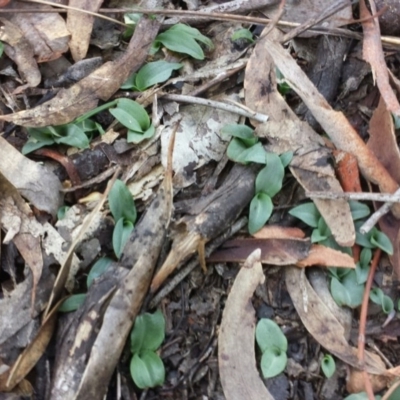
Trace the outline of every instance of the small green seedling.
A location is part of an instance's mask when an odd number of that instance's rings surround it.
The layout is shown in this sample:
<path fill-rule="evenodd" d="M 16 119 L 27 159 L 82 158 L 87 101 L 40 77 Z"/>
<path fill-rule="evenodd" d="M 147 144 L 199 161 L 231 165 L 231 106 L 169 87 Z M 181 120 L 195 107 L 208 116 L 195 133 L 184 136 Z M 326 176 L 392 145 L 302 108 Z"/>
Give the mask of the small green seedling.
<path fill-rule="evenodd" d="M 394 304 L 392 299 L 388 296 L 383 293 L 382 289 L 378 288 L 372 288 L 370 294 L 370 300 L 376 304 L 380 305 L 382 309 L 382 311 L 386 314 L 388 314 L 392 312 L 394 308 Z"/>
<path fill-rule="evenodd" d="M 163 46 L 172 51 L 185 54 L 199 60 L 203 60 L 205 56 L 202 47 L 196 42 L 200 42 L 207 46 L 210 49 L 214 48 L 211 40 L 202 34 L 195 28 L 193 28 L 184 24 L 176 24 L 164 32 L 158 35 L 155 40 L 150 54 L 154 54 Z"/>
<path fill-rule="evenodd" d="M 1 40 L 0 42 L 0 58 L 1 58 L 4 52 L 4 44 Z"/>
<path fill-rule="evenodd" d="M 130 338 L 130 348 L 133 355 L 130 365 L 130 370 L 132 378 L 138 388 L 143 389 L 154 387 L 163 384 L 165 379 L 165 368 L 162 360 L 156 352 L 165 338 L 165 320 L 162 312 L 159 310 L 153 314 L 145 313 L 137 317 L 132 330 Z"/>
<path fill-rule="evenodd" d="M 355 393 L 350 395 L 344 398 L 346 399 L 343 400 L 369 400 L 368 394 L 365 392 L 361 392 L 359 393 Z M 382 396 L 378 395 L 376 397 L 375 395 L 375 400 L 381 400 L 382 398 Z M 390 400 L 390 398 L 388 399 Z M 394 400 L 393 398 L 392 400 Z"/>
<path fill-rule="evenodd" d="M 233 124 L 228 124 L 223 127 L 221 131 L 222 135 L 229 135 L 233 137 L 227 148 L 227 156 L 232 160 L 244 164 L 253 162 L 267 165 L 258 173 L 256 180 L 255 195 L 250 204 L 248 229 L 251 235 L 263 227 L 270 217 L 273 210 L 272 198 L 281 190 L 284 176 L 284 169 L 290 162 L 293 156 L 292 152 L 285 153 L 280 156 L 273 153 L 266 152 L 251 128 L 245 125 Z"/>
<path fill-rule="evenodd" d="M 261 363 L 261 370 L 264 378 L 271 378 L 277 376 L 285 369 L 287 362 L 287 354 L 286 354 L 288 346 L 287 339 L 278 325 L 270 319 L 263 318 L 257 323 L 255 335 L 256 341 L 262 354 Z"/>
<path fill-rule="evenodd" d="M 59 208 L 57 212 L 57 219 L 60 220 L 64 219 L 66 214 L 70 208 L 69 206 L 64 205 Z"/>
<path fill-rule="evenodd" d="M 136 73 L 130 76 L 126 82 L 121 86 L 121 89 L 126 90 L 130 90 L 143 91 L 152 86 L 160 83 L 164 82 L 169 79 L 173 71 L 182 68 L 182 64 L 178 63 L 172 63 L 164 61 L 154 61 L 156 62 L 151 62 L 145 65 Z"/>
<path fill-rule="evenodd" d="M 356 243 L 363 247 L 360 256 L 360 260 L 355 269 L 334 268 L 330 268 L 331 277 L 330 288 L 332 296 L 338 305 L 355 308 L 361 305 L 365 288 L 364 285 L 368 276 L 369 266 L 372 256 L 371 249 L 379 248 L 389 254 L 393 254 L 393 247 L 388 237 L 376 228 L 374 228 L 367 234 L 360 234 L 359 229 L 364 222 L 363 219 L 369 215 L 370 211 L 366 205 L 355 201 L 349 201 L 352 217 L 355 222 L 356 238 Z M 314 228 L 311 235 L 311 242 L 318 243 L 351 254 L 351 250 L 338 245 L 334 239 L 329 228 L 314 204 L 315 203 L 306 203 L 292 209 L 289 213 L 298 218 L 308 225 Z M 389 307 L 387 299 L 383 299 L 379 304 Z"/>
<path fill-rule="evenodd" d="M 285 79 L 285 78 L 281 72 L 277 67 L 276 69 L 276 79 L 278 87 L 278 90 L 281 95 L 284 96 L 291 90 L 291 88 Z"/>
<path fill-rule="evenodd" d="M 67 299 L 63 301 L 58 309 L 59 312 L 63 312 L 65 313 L 74 311 L 78 309 L 83 303 L 86 297 L 86 296 L 85 292 L 81 294 L 75 294 L 68 297 Z"/>
<path fill-rule="evenodd" d="M 123 248 L 129 237 L 134 227 L 137 216 L 135 205 L 131 193 L 125 184 L 121 180 L 116 180 L 111 190 L 110 191 L 108 199 L 111 213 L 116 221 L 113 233 L 112 241 L 115 254 L 118 258 L 121 256 Z"/>
<path fill-rule="evenodd" d="M 230 39 L 233 41 L 235 41 L 243 39 L 251 43 L 254 43 L 253 35 L 249 29 L 242 28 L 234 32 Z"/>
<path fill-rule="evenodd" d="M 336 365 L 334 360 L 332 356 L 328 354 L 323 357 L 321 361 L 321 368 L 324 374 L 328 379 L 334 375 L 336 369 Z"/>

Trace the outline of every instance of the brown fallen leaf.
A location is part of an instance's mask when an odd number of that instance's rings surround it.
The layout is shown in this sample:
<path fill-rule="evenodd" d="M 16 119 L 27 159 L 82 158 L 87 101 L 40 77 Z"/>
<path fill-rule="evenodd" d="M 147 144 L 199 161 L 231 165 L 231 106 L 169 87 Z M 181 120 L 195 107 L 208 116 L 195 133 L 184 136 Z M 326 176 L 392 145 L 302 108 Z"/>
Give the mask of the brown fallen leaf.
<path fill-rule="evenodd" d="M 337 191 L 342 191 L 330 162 L 331 150 L 326 148 L 322 139 L 308 124 L 299 120 L 278 91 L 273 61 L 268 51 L 266 44 L 263 40 L 257 43 L 248 63 L 246 69 L 244 86 L 246 103 L 251 109 L 264 112 L 269 115 L 269 121 L 256 127 L 257 136 L 268 138 L 268 150 L 280 154 L 287 151 L 292 151 L 294 156 L 289 168 L 302 186 L 310 191 L 324 190 Z M 314 202 L 330 228 L 337 242 L 345 246 L 351 246 L 356 238 L 349 207 L 346 201 L 329 201 L 323 200 Z M 276 31 L 271 32 L 277 39 L 282 36 Z"/>
<path fill-rule="evenodd" d="M 303 270 L 293 267 L 286 267 L 286 286 L 298 314 L 307 330 L 321 346 L 341 360 L 358 369 L 362 369 L 357 356 L 357 349 L 349 345 L 346 339 L 344 328 L 330 310 L 319 298 L 307 279 Z M 381 359 L 375 354 L 366 351 L 364 368 L 369 374 L 381 375 L 385 373 L 385 366 Z"/>
<path fill-rule="evenodd" d="M 94 20 L 94 16 L 83 12 L 79 12 L 69 8 L 67 16 L 67 28 L 71 33 L 71 39 L 69 45 L 72 57 L 76 62 L 85 58 L 86 56 L 90 41 Z M 70 0 L 68 4 L 70 7 L 74 7 L 94 12 L 97 12 L 104 0 Z"/>
<path fill-rule="evenodd" d="M 289 227 L 283 227 L 276 225 L 266 225 L 253 235 L 252 236 L 258 239 L 284 239 L 297 238 L 302 239 L 305 237 L 305 233 L 301 229 L 297 228 Z"/>
<path fill-rule="evenodd" d="M 33 206 L 54 216 L 56 215 L 58 209 L 62 203 L 63 197 L 61 190 L 62 186 L 56 175 L 46 167 L 25 157 L 2 137 L 0 137 L 0 173 L 27 199 L 28 199 Z"/>
<path fill-rule="evenodd" d="M 1 29 L 0 30 L 0 40 L 4 42 L 4 51 L 7 56 L 16 63 L 20 76 L 27 83 L 14 90 L 14 94 L 20 93 L 27 87 L 35 87 L 41 82 L 41 75 L 37 63 L 35 59 L 33 50 L 20 28 L 16 25 L 4 18 L 0 18 Z"/>
<path fill-rule="evenodd" d="M 388 69 L 384 58 L 379 23 L 378 19 L 373 17 L 367 7 L 364 0 L 360 0 L 359 6 L 363 29 L 363 59 L 370 63 L 373 75 L 382 97 L 386 104 L 388 110 L 400 117 L 400 105 L 395 93 L 389 83 L 389 78 Z M 376 8 L 374 0 L 369 2 L 373 14 L 376 14 Z"/>
<path fill-rule="evenodd" d="M 219 372 L 224 394 L 227 400 L 257 400 L 261 399 L 274 400 L 262 381 L 255 365 L 255 348 L 254 344 L 255 332 L 255 311 L 251 304 L 251 298 L 258 285 L 262 284 L 265 279 L 260 261 L 261 250 L 255 250 L 248 258 L 236 277 L 225 305 L 218 340 L 218 354 Z"/>
<path fill-rule="evenodd" d="M 0 116 L 0 120 L 4 120 L 12 122 L 16 124 L 31 127 L 40 127 L 52 125 L 59 125 L 68 123 L 86 112 L 91 110 L 96 107 L 99 99 L 106 100 L 110 98 L 120 87 L 130 74 L 138 70 L 145 60 L 152 43 L 159 29 L 160 23 L 153 19 L 142 17 L 137 26 L 126 51 L 121 57 L 114 61 L 108 62 L 77 83 L 67 89 L 61 89 L 53 99 L 34 108 L 7 115 Z"/>
<path fill-rule="evenodd" d="M 16 13 L 8 13 L 7 16 L 11 22 L 20 28 L 34 52 L 36 60 L 40 63 L 57 59 L 63 54 L 68 51 L 68 43 L 70 34 L 66 27 L 65 19 L 58 13 L 39 12 L 29 13 Z M 20 1 L 13 0 L 6 8 L 9 9 L 19 9 L 28 10 L 32 8 L 39 9 L 44 9 L 49 7 L 39 4 L 34 4 L 30 2 Z"/>
<path fill-rule="evenodd" d="M 285 77 L 285 79 L 290 86 L 301 98 L 337 148 L 348 152 L 352 154 L 357 158 L 360 169 L 365 178 L 379 186 L 382 192 L 386 192 L 393 193 L 398 187 L 397 183 L 389 174 L 372 152 L 368 148 L 349 122 L 341 112 L 334 111 L 324 98 L 320 94 L 312 83 L 296 62 L 282 46 L 275 41 L 265 38 L 265 45 L 267 50 L 271 55 L 277 67 Z M 397 217 L 400 217 L 400 203 L 393 206 L 392 210 Z"/>

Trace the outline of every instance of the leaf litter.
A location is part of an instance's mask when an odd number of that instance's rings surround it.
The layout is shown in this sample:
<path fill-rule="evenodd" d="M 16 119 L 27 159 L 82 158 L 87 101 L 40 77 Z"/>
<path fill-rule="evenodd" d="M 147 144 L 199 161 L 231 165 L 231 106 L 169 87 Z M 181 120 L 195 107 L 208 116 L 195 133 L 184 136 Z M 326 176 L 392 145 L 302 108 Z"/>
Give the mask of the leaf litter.
<path fill-rule="evenodd" d="M 177 398 L 190 386 L 192 399 L 201 394 L 210 398 L 290 398 L 287 390 L 276 391 L 273 380 L 310 388 L 316 397 L 346 396 L 339 379 L 346 376 L 344 365 L 350 366 L 346 393 L 384 391 L 399 374 L 395 344 L 382 339 L 379 315 L 369 314 L 376 331 L 369 333 L 383 350 L 356 350 L 357 339 L 351 329 L 354 313 L 335 304 L 325 269 L 331 266 L 330 274 L 352 273 L 359 277 L 360 250 L 353 244 L 359 241 L 347 199 L 312 199 L 336 243 L 351 250 L 314 243 L 309 229 L 289 218 L 286 209 L 297 205 L 314 192 L 340 193 L 359 186 L 357 174 L 343 179 L 335 165 L 347 153 L 353 156 L 371 190 L 394 192 L 398 187 L 396 128 L 391 116 L 398 114 L 398 102 L 386 71 L 389 54 L 383 54 L 373 1 L 369 12 L 362 1 L 359 7 L 364 39 L 364 57 L 371 65 L 377 89 L 371 77 L 356 79 L 341 92 L 340 104 L 313 75 L 319 71 L 296 51 L 310 48 L 310 40 L 325 40 L 321 32 L 355 36 L 342 26 L 353 21 L 350 2 L 324 2 L 313 0 L 294 2 L 264 1 L 244 2 L 236 0 L 198 10 L 203 19 L 182 19 L 213 41 L 214 49 L 204 47 L 205 59 L 197 50 L 195 61 L 166 49 L 156 57 L 173 66 L 163 78 L 174 76 L 165 83 L 134 95 L 143 106 L 153 105 L 154 137 L 137 146 L 126 142 L 124 129 L 114 122 L 107 111 L 102 111 L 94 124 L 105 136 L 93 139 L 89 149 L 81 151 L 54 145 L 52 149 L 40 149 L 27 158 L 18 151 L 26 140 L 26 128 L 68 124 L 105 101 L 132 95 L 120 90 L 121 85 L 149 59 L 148 54 L 157 34 L 186 15 L 182 10 L 164 10 L 173 17 L 142 17 L 125 49 L 117 53 L 118 41 L 91 40 L 96 17 L 70 9 L 66 21 L 57 13 L 46 13 L 49 6 L 13 1 L 4 10 L 31 10 L 2 15 L 0 36 L 13 71 L 9 78 L 4 75 L 2 122 L 10 130 L 1 140 L 0 170 L 3 189 L 0 204 L 2 239 L 1 355 L 0 391 L 17 391 L 23 388 L 31 399 L 35 390 L 49 393 L 50 398 L 93 399 L 112 392 L 116 381 L 125 399 L 138 393 L 126 371 L 125 343 L 136 316 L 157 300 L 167 321 L 167 342 L 160 351 L 168 372 L 162 391 L 149 389 L 148 395 Z M 220 133 L 225 124 L 252 124 L 266 151 L 293 154 L 282 191 L 276 196 L 271 221 L 252 238 L 243 231 L 230 239 L 236 221 L 242 216 L 254 194 L 256 176 L 262 164 L 233 165 L 225 155 L 230 139 Z M 289 345 L 287 370 L 276 378 L 262 379 L 258 368 L 260 357 L 254 348 L 255 313 L 259 319 L 268 314 L 281 326 L 290 345 L 297 345 L 300 336 L 310 349 L 316 343 L 337 358 L 338 371 L 318 389 L 316 381 L 305 373 L 307 361 L 295 373 L 297 355 Z M 104 180 L 112 177 L 107 189 L 121 172 L 142 216 L 127 240 L 120 259 L 109 264 L 105 272 L 84 289 L 81 280 L 101 254 L 111 255 L 113 222 L 105 206 L 108 195 Z M 389 257 L 395 275 L 399 274 L 397 203 L 378 223 L 392 241 L 394 252 Z M 353 116 L 370 116 L 368 146 L 346 117 L 346 106 L 362 99 Z M 243 15 L 229 23 L 230 15 L 214 14 L 231 11 L 241 14 L 262 7 L 267 17 L 256 21 L 268 26 L 262 31 Z M 62 315 L 56 311 L 68 293 L 80 293 L 83 302 L 76 311 Z M 388 265 L 376 277 L 376 285 L 397 297 Z M 42 361 L 51 366 L 50 378 L 40 390 L 29 371 L 40 371 Z M 102 2 L 70 2 L 70 6 L 101 13 Z M 158 14 L 166 5 L 161 1 L 143 2 L 144 12 Z M 226 105 L 224 112 L 215 108 L 219 103 L 197 104 L 193 98 L 200 95 Z M 115 51 L 111 61 L 103 62 L 94 46 Z M 234 32 L 250 27 L 244 40 L 231 39 Z M 92 171 L 90 156 L 96 152 L 102 160 Z M 62 221 L 59 207 L 64 201 L 71 207 Z M 326 40 L 315 57 L 324 57 L 330 46 Z M 397 63 L 391 60 L 391 80 L 396 84 Z M 47 95 L 51 98 L 35 105 L 34 96 Z M 206 19 L 228 19 L 222 23 L 201 24 Z M 315 364 L 322 353 L 318 346 L 311 357 Z M 56 342 L 55 359 L 45 358 Z M 301 38 L 282 44 L 301 32 Z M 354 59 L 338 61 L 339 68 Z M 254 35 L 255 45 L 245 41 Z M 389 356 L 393 368 L 381 354 Z M 183 106 L 176 102 L 194 102 Z M 325 21 L 319 17 L 331 14 Z"/>

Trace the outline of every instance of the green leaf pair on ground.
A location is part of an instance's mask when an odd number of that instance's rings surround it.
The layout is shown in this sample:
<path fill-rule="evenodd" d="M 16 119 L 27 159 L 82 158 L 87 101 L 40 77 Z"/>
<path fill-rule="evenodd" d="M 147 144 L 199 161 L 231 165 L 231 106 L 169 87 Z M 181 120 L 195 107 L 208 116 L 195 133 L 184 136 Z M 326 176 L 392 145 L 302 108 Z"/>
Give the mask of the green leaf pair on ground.
<path fill-rule="evenodd" d="M 363 247 L 360 256 L 360 260 L 356 265 L 356 269 L 337 268 L 333 267 L 329 269 L 331 276 L 330 288 L 332 296 L 338 305 L 353 308 L 360 306 L 362 302 L 365 286 L 369 271 L 372 257 L 372 249 L 379 248 L 389 254 L 393 254 L 393 247 L 388 237 L 376 228 L 374 228 L 367 234 L 360 234 L 359 229 L 364 222 L 363 219 L 367 217 L 370 213 L 369 208 L 364 204 L 354 201 L 349 201 L 352 217 L 355 222 L 356 236 L 356 243 Z M 329 228 L 316 207 L 313 203 L 306 203 L 293 208 L 289 213 L 313 228 L 310 240 L 314 243 L 318 243 L 347 253 L 351 255 L 351 249 L 339 246 L 334 239 Z M 381 305 L 384 312 L 394 309 L 392 300 L 378 291 L 376 294 L 372 294 L 371 300 Z"/>
<path fill-rule="evenodd" d="M 321 361 L 321 368 L 324 374 L 328 379 L 334 375 L 336 369 L 336 365 L 334 360 L 332 356 L 328 354 L 323 357 Z"/>
<path fill-rule="evenodd" d="M 130 337 L 130 348 L 133 355 L 130 365 L 130 371 L 133 379 L 138 388 L 143 389 L 154 387 L 163 384 L 165 379 L 165 368 L 162 360 L 156 351 L 161 345 L 165 337 L 165 320 L 161 311 L 159 310 L 153 314 L 145 313 L 137 317 Z"/>
<path fill-rule="evenodd" d="M 233 136 L 233 138 L 229 144 L 227 150 L 228 157 L 233 161 L 245 164 L 252 162 L 266 164 L 264 168 L 257 175 L 255 187 L 255 195 L 250 204 L 249 221 L 248 228 L 251 235 L 261 229 L 269 219 L 273 210 L 272 198 L 281 190 L 284 177 L 284 168 L 290 163 L 292 156 L 291 152 L 285 153 L 280 156 L 273 153 L 266 152 L 251 128 L 245 125 L 233 124 L 223 126 L 221 134 Z"/>
<path fill-rule="evenodd" d="M 134 227 L 136 221 L 137 215 L 134 201 L 130 192 L 126 185 L 121 180 L 116 180 L 109 194 L 109 202 L 110 210 L 115 222 L 112 241 L 115 254 L 118 259 L 121 256 L 123 248 L 129 237 Z"/>
<path fill-rule="evenodd" d="M 271 378 L 277 376 L 285 369 L 287 362 L 287 354 L 286 354 L 288 346 L 287 339 L 278 325 L 271 319 L 262 318 L 257 324 L 255 335 L 256 341 L 262 354 L 261 361 L 261 370 L 264 378 Z"/>

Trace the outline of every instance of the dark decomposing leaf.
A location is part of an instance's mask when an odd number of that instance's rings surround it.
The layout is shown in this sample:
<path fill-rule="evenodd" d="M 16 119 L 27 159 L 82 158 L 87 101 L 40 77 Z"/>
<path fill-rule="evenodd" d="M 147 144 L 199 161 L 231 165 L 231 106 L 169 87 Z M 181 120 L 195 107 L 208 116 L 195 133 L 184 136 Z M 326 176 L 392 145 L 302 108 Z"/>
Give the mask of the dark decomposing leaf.
<path fill-rule="evenodd" d="M 86 112 L 91 110 L 96 107 L 99 99 L 106 100 L 110 98 L 120 87 L 125 80 L 142 65 L 147 56 L 150 47 L 158 31 L 160 24 L 154 19 L 150 19 L 143 17 L 137 26 L 128 47 L 121 57 L 114 61 L 107 62 L 88 76 L 74 85 L 67 89 L 61 89 L 54 98 L 35 108 L 8 115 L 0 116 L 0 119 L 11 121 L 16 124 L 32 127 L 41 127 L 51 125 L 59 125 L 71 122 L 74 119 Z"/>
<path fill-rule="evenodd" d="M 87 399 L 102 398 L 106 392 L 110 379 L 121 354 L 131 327 L 139 311 L 149 287 L 154 268 L 164 241 L 172 210 L 172 156 L 173 140 L 171 140 L 169 163 L 164 182 L 160 188 L 157 195 L 132 233 L 124 249 L 121 260 L 119 265 L 128 269 L 118 280 L 115 290 L 110 286 L 105 294 L 100 286 L 91 286 L 90 292 L 100 290 L 99 298 L 103 295 L 110 298 L 104 308 L 104 313 L 92 303 L 94 294 L 90 294 L 83 307 L 89 312 L 77 320 L 73 320 L 68 328 L 71 333 L 67 333 L 59 351 L 67 358 L 59 358 L 58 362 L 59 368 L 56 372 L 53 382 L 51 394 L 52 398 L 73 399 Z M 89 311 L 95 307 L 95 312 Z M 67 338 L 73 338 L 72 342 Z"/>
<path fill-rule="evenodd" d="M 250 201 L 254 194 L 254 185 L 257 166 L 244 166 L 239 164 L 235 164 L 224 182 L 222 186 L 209 195 L 201 198 L 191 208 L 188 212 L 189 215 L 185 216 L 179 220 L 174 229 L 172 234 L 173 242 L 171 250 L 167 258 L 153 279 L 151 286 L 152 292 L 156 291 L 165 280 L 174 270 L 180 263 L 195 252 L 199 251 L 200 260 L 204 269 L 204 245 L 210 240 L 216 237 L 229 227 L 237 218 Z"/>
<path fill-rule="evenodd" d="M 255 331 L 255 312 L 250 300 L 258 285 L 262 284 L 265 279 L 260 260 L 261 250 L 255 250 L 248 258 L 238 274 L 231 290 L 224 309 L 218 342 L 218 353 L 219 371 L 224 394 L 227 400 L 257 400 L 261 399 L 274 400 L 265 386 L 255 366 L 255 347 L 254 343 Z"/>
<path fill-rule="evenodd" d="M 256 46 L 247 66 L 244 85 L 246 90 L 245 95 L 247 105 L 254 110 L 262 110 L 268 114 L 270 119 L 267 123 L 259 125 L 255 130 L 260 137 L 267 137 L 269 142 L 268 149 L 279 154 L 288 151 L 294 151 L 294 156 L 289 168 L 302 186 L 310 191 L 321 190 L 329 190 L 335 192 L 343 191 L 335 176 L 334 171 L 329 161 L 331 156 L 331 150 L 325 147 L 323 140 L 307 123 L 301 122 L 285 101 L 278 91 L 276 82 L 275 69 L 265 41 L 261 40 Z M 355 233 L 349 207 L 346 201 L 331 201 L 323 200 L 314 202 L 331 230 L 337 242 L 342 245 L 346 246 L 353 245 L 355 238 Z"/>

